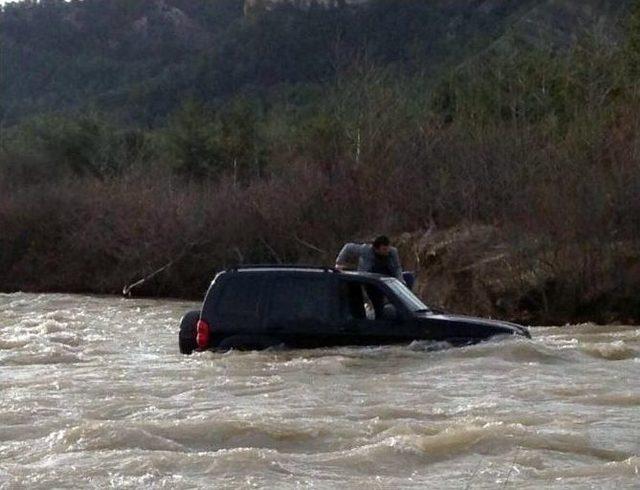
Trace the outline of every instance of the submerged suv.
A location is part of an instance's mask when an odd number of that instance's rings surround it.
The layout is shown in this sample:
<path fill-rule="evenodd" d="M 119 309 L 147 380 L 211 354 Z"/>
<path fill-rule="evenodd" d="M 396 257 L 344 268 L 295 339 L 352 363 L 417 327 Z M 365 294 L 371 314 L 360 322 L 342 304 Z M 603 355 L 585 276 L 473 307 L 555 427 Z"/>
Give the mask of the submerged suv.
<path fill-rule="evenodd" d="M 511 323 L 447 314 L 429 308 L 396 278 L 361 272 L 343 272 L 335 269 L 297 266 L 247 266 L 227 270 L 216 275 L 206 295 L 201 310 L 187 313 L 182 319 L 179 335 L 180 353 L 190 354 L 195 350 L 220 349 L 258 350 L 281 345 L 292 348 L 311 348 L 333 346 L 354 346 L 410 343 L 415 340 L 445 341 L 455 345 L 473 344 L 499 335 L 517 335 L 531 338 L 527 328 Z"/>

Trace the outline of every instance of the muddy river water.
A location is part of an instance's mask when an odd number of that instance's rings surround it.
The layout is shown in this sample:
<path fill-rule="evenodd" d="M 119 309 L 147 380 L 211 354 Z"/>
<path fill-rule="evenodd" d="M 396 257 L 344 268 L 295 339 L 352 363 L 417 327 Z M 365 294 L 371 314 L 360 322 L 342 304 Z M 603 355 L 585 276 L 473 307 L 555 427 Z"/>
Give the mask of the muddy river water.
<path fill-rule="evenodd" d="M 457 349 L 422 342 L 407 346 L 214 354 L 209 352 L 185 358 L 177 352 L 177 325 L 182 314 L 196 305 L 186 302 L 17 293 L 0 295 L 0 488 L 199 488 L 513 488 L 640 488 L 640 327 L 587 325 L 532 329 L 534 340 L 516 339 Z"/>

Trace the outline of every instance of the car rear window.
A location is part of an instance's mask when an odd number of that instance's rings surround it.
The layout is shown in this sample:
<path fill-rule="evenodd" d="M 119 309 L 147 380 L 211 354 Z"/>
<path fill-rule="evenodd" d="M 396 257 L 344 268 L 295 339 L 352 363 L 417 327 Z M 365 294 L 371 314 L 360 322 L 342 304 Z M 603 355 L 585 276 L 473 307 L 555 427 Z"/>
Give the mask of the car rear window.
<path fill-rule="evenodd" d="M 329 308 L 327 282 L 321 278 L 293 277 L 283 277 L 274 279 L 270 287 L 269 317 L 271 320 L 282 321 L 326 320 Z"/>
<path fill-rule="evenodd" d="M 263 278 L 255 275 L 243 274 L 239 274 L 228 277 L 222 288 L 215 308 L 216 314 L 222 317 L 237 316 L 244 316 L 257 317 Z"/>

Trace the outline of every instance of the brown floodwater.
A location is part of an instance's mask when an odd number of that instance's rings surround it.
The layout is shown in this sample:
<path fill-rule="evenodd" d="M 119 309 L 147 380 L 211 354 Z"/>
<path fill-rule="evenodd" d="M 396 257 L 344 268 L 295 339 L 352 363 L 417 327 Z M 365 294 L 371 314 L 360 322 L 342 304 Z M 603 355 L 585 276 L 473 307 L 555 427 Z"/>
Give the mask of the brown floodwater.
<path fill-rule="evenodd" d="M 534 340 L 516 338 L 456 349 L 442 344 L 416 343 L 409 346 L 254 352 L 206 353 L 185 357 L 176 350 L 179 319 L 194 303 L 160 300 L 131 300 L 73 295 L 0 294 L 0 488 L 116 487 L 121 488 L 420 488 L 640 488 L 640 327 L 583 325 L 532 329 Z"/>

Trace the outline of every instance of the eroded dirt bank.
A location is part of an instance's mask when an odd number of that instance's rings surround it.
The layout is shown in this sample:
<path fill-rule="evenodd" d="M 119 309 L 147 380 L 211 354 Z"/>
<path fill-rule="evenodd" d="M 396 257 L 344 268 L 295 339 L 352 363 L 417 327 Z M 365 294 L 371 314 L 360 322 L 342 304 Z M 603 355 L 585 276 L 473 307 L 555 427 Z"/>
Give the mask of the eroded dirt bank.
<path fill-rule="evenodd" d="M 640 251 L 631 243 L 603 244 L 595 240 L 591 243 L 556 244 L 530 236 L 518 239 L 496 228 L 488 226 L 463 226 L 445 230 L 432 230 L 402 234 L 397 240 L 407 268 L 416 270 L 418 274 L 417 293 L 429 304 L 438 305 L 453 311 L 510 319 L 531 324 L 562 324 L 582 321 L 609 322 L 638 322 L 640 318 Z"/>

